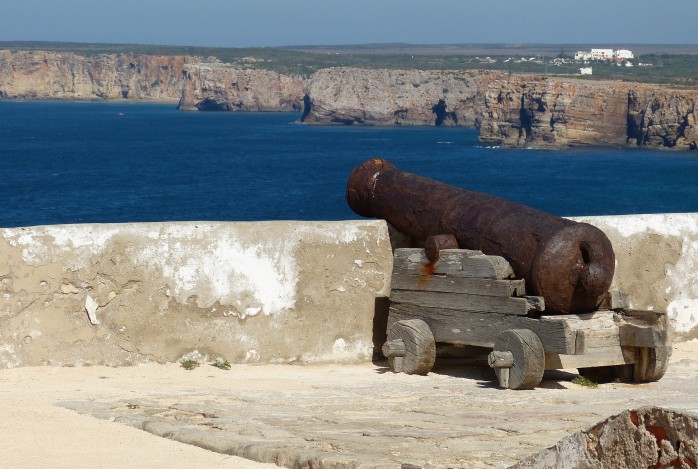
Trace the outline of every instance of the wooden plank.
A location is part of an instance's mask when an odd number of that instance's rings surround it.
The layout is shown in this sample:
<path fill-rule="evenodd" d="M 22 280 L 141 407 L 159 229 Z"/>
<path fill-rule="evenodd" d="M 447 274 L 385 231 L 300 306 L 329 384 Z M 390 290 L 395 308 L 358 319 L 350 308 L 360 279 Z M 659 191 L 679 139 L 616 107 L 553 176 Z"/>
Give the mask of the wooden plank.
<path fill-rule="evenodd" d="M 514 296 L 522 298 L 525 294 L 525 283 L 523 279 L 515 280 L 500 280 L 477 278 L 470 278 L 441 274 L 430 275 L 426 274 L 407 273 L 403 271 L 393 271 L 391 288 L 395 290 L 419 290 L 458 293 L 488 296 L 510 297 Z"/>
<path fill-rule="evenodd" d="M 499 313 L 504 314 L 525 316 L 529 311 L 529 302 L 524 298 L 509 297 L 507 298 L 439 292 L 426 291 L 392 290 L 390 300 L 395 303 L 405 303 L 418 306 L 457 310 L 463 312 Z"/>
<path fill-rule="evenodd" d="M 577 314 L 551 315 L 546 315 L 541 317 L 541 320 L 563 320 L 570 324 L 570 326 L 580 330 L 601 329 L 616 325 L 618 314 L 612 311 L 605 311 L 601 310 L 589 313 Z"/>
<path fill-rule="evenodd" d="M 644 327 L 631 324 L 624 324 L 620 326 L 620 343 L 625 346 L 642 347 L 648 347 L 653 348 L 668 345 L 668 340 L 666 331 L 658 330 L 652 327 Z"/>
<path fill-rule="evenodd" d="M 624 310 L 620 312 L 610 311 L 599 311 L 578 315 L 543 316 L 542 321 L 550 318 L 566 320 L 571 328 L 578 331 L 578 353 L 584 353 L 580 349 L 597 347 L 618 346 L 653 347 L 664 346 L 671 342 L 671 331 L 666 314 L 660 312 L 632 310 Z"/>
<path fill-rule="evenodd" d="M 549 320 L 543 321 L 522 316 L 493 313 L 473 312 L 466 313 L 445 308 L 423 307 L 407 304 L 392 303 L 389 310 L 388 329 L 397 320 L 417 318 L 424 320 L 429 326 L 437 342 L 493 348 L 496 337 L 502 332 L 511 329 L 530 329 L 539 337 L 546 351 L 551 353 L 572 354 L 576 352 L 576 331 L 572 331 L 564 320 Z"/>
<path fill-rule="evenodd" d="M 599 309 L 620 310 L 629 308 L 629 297 L 627 293 L 615 290 L 611 290 L 607 292 L 599 306 Z"/>
<path fill-rule="evenodd" d="M 610 329 L 596 330 L 577 330 L 577 347 L 576 354 L 582 354 L 587 353 L 595 348 L 612 347 L 617 347 L 621 346 L 618 327 L 608 328 Z"/>
<path fill-rule="evenodd" d="M 418 275 L 427 274 L 444 274 L 477 278 L 504 279 L 514 279 L 514 273 L 507 261 L 501 257 L 484 255 L 480 252 L 460 249 L 440 251 L 439 259 L 434 263 L 430 263 L 425 254 L 423 249 L 413 248 L 395 249 L 394 257 L 393 272 L 412 272 Z"/>
<path fill-rule="evenodd" d="M 524 298 L 528 304 L 528 310 L 531 311 L 543 312 L 545 309 L 545 302 L 543 297 L 539 296 L 524 296 Z"/>
<path fill-rule="evenodd" d="M 548 353 L 545 354 L 545 370 L 562 369 L 585 368 L 604 366 L 612 366 L 617 365 L 632 364 L 638 361 L 637 349 L 632 347 L 610 346 L 612 347 L 600 347 L 591 349 L 587 349 L 587 353 L 580 355 L 575 355 Z"/>

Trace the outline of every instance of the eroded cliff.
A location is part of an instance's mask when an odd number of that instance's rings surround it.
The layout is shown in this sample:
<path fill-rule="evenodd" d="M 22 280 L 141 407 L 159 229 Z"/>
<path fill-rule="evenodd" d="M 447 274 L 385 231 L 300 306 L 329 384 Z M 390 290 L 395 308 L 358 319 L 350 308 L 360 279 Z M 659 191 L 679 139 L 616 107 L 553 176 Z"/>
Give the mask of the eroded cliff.
<path fill-rule="evenodd" d="M 199 63 L 186 65 L 183 73 L 185 77 L 179 107 L 184 110 L 221 111 L 300 111 L 303 107 L 306 83 L 302 78 L 265 70 L 252 70 L 219 63 Z"/>
<path fill-rule="evenodd" d="M 187 63 L 207 60 L 199 57 L 172 56 L 122 55 L 103 55 L 88 57 L 66 52 L 22 51 L 16 52 L 5 50 L 0 52 L 0 97 L 18 99 L 142 99 L 175 102 L 181 98 L 183 79 L 183 68 Z"/>
<path fill-rule="evenodd" d="M 565 147 L 583 145 L 643 146 L 678 149 L 696 149 L 698 140 L 696 125 L 696 105 L 698 90 L 674 89 L 655 85 L 479 71 L 443 71 L 331 68 L 319 70 L 308 78 L 286 75 L 273 71 L 228 65 L 209 58 L 176 56 L 103 55 L 90 57 L 58 52 L 22 52 L 0 51 L 0 98 L 45 99 L 139 99 L 178 102 L 181 110 L 222 111 L 303 111 L 299 119 L 308 124 L 418 125 L 454 125 L 480 128 L 480 139 L 484 144 L 531 147 Z"/>
<path fill-rule="evenodd" d="M 698 91 L 672 89 L 659 86 L 608 81 L 593 81 L 532 76 L 498 77 L 489 82 L 484 97 L 484 115 L 480 133 L 481 141 L 495 145 L 519 146 L 560 147 L 584 145 L 634 145 L 695 150 L 698 137 L 696 130 L 696 105 Z"/>
<path fill-rule="evenodd" d="M 634 145 L 682 149 L 695 149 L 698 138 L 696 127 L 696 112 L 697 90 L 681 90 L 658 86 L 610 81 L 595 81 L 567 78 L 487 72 L 368 70 L 335 68 L 319 71 L 310 78 L 305 122 L 325 124 L 330 123 L 392 125 L 459 125 L 480 127 L 480 138 L 483 143 L 494 145 L 538 147 L 565 147 L 583 145 Z"/>
<path fill-rule="evenodd" d="M 480 112 L 480 91 L 488 75 L 475 72 L 454 72 L 407 70 L 370 70 L 350 68 L 332 68 L 318 71 L 309 79 L 308 92 L 310 109 L 306 110 L 305 122 L 323 124 L 333 123 L 350 124 L 391 125 L 450 125 L 475 126 L 479 124 Z"/>

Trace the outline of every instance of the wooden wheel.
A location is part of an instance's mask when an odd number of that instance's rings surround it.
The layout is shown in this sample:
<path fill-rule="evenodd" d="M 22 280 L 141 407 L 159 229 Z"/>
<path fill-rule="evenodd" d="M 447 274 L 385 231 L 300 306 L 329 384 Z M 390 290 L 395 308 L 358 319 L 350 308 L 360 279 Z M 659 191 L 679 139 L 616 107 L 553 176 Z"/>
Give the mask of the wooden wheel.
<path fill-rule="evenodd" d="M 387 357 L 392 371 L 412 374 L 427 375 L 433 367 L 435 361 L 436 349 L 433 335 L 428 325 L 420 319 L 400 320 L 391 327 L 388 333 L 388 340 L 383 347 L 383 353 Z"/>
<path fill-rule="evenodd" d="M 494 345 L 493 351 L 490 355 L 489 360 L 490 365 L 494 368 L 501 387 L 511 389 L 533 389 L 542 381 L 545 365 L 545 357 L 543 345 L 538 337 L 533 331 L 526 329 L 516 329 L 505 331 L 498 335 Z"/>
<path fill-rule="evenodd" d="M 652 382 L 657 381 L 662 378 L 666 371 L 672 351 L 671 347 L 657 347 L 655 348 L 643 347 L 638 349 L 638 362 L 634 365 L 633 372 L 633 380 L 638 383 L 647 382 Z"/>

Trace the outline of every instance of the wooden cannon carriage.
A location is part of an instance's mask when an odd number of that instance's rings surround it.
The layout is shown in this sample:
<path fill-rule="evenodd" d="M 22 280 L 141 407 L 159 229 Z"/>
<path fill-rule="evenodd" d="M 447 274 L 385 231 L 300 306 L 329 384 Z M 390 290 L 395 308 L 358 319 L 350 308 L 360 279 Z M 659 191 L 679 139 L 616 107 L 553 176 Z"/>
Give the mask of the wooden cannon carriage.
<path fill-rule="evenodd" d="M 626 295 L 610 290 L 597 311 L 580 314 L 546 314 L 544 300 L 538 296 L 527 296 L 525 280 L 514 278 L 513 270 L 504 258 L 472 250 L 456 249 L 441 250 L 435 263 L 429 260 L 423 249 L 396 249 L 394 259 L 388 326 L 388 339 L 382 349 L 393 371 L 414 374 L 427 374 L 434 366 L 437 343 L 491 348 L 488 361 L 493 368 L 503 389 L 532 389 L 541 383 L 544 370 L 577 368 L 582 375 L 593 377 L 608 375 L 636 382 L 658 381 L 665 373 L 671 352 L 669 320 L 663 312 L 630 310 L 627 306 Z"/>
<path fill-rule="evenodd" d="M 488 360 L 504 389 L 531 389 L 539 384 L 546 369 L 577 368 L 583 375 L 608 374 L 638 382 L 655 381 L 663 376 L 671 353 L 669 324 L 666 314 L 660 312 L 629 310 L 622 294 L 608 291 L 615 272 L 615 255 L 610 241 L 602 231 L 591 225 L 562 218 L 494 196 L 451 186 L 400 170 L 386 160 L 370 159 L 355 168 L 348 181 L 346 195 L 349 206 L 361 216 L 384 218 L 400 231 L 424 245 L 425 249 L 397 249 L 395 253 L 387 341 L 382 349 L 394 371 L 425 374 L 433 367 L 438 343 L 492 348 Z"/>

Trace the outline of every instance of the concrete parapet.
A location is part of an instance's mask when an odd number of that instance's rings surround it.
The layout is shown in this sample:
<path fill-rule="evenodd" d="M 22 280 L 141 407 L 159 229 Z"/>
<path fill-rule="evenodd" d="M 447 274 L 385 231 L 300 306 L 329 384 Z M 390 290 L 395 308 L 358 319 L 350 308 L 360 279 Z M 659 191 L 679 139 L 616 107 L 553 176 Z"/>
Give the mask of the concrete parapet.
<path fill-rule="evenodd" d="M 373 354 L 373 327 L 376 298 L 389 295 L 392 258 L 387 228 L 384 221 L 345 221 L 341 222 L 169 223 L 46 226 L 0 230 L 0 367 L 40 365 L 81 365 L 100 364 L 117 366 L 152 362 L 171 362 L 185 357 L 204 361 L 220 357 L 231 362 L 261 363 L 359 361 L 370 360 Z"/>
<path fill-rule="evenodd" d="M 391 247 L 403 246 L 404 239 L 389 233 L 385 221 L 215 223 L 206 222 L 52 226 L 0 229 L 0 367 L 99 364 L 117 366 L 153 362 L 171 362 L 186 358 L 204 360 L 225 359 L 233 363 L 269 363 L 358 362 L 370 360 L 385 331 L 385 297 L 389 296 L 392 265 Z M 673 320 L 679 341 L 698 337 L 698 213 L 574 218 L 598 226 L 610 237 L 618 260 L 613 288 L 628 292 L 632 308 L 667 310 Z"/>

